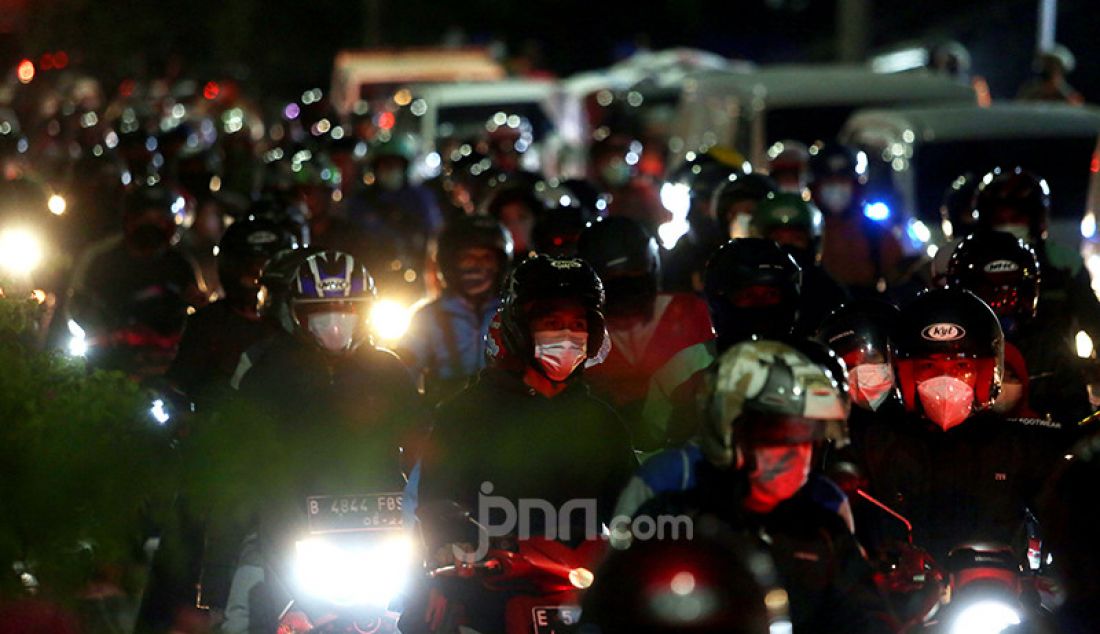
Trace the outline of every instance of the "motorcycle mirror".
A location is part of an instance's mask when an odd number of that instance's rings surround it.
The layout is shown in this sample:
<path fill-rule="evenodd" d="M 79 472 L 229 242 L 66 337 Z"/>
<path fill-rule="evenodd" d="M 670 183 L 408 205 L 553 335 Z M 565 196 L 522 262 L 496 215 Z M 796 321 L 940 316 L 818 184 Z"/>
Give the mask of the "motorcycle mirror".
<path fill-rule="evenodd" d="M 911 546 L 913 543 L 913 527 L 910 521 L 905 517 L 895 510 L 871 495 L 861 488 L 855 490 L 857 495 L 870 503 L 903 525 L 906 531 L 907 541 Z"/>

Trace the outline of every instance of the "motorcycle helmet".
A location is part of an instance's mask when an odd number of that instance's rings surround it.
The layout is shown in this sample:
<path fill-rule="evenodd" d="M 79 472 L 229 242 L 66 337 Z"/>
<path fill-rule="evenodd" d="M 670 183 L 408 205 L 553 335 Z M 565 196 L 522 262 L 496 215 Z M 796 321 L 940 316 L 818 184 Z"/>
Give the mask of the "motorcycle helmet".
<path fill-rule="evenodd" d="M 626 550 L 613 551 L 595 572 L 593 585 L 584 594 L 579 634 L 655 634 L 669 632 L 708 634 L 768 634 L 790 630 L 787 594 L 778 584 L 778 578 L 770 557 L 759 545 L 731 532 L 711 516 L 695 522 L 692 539 L 634 541 Z"/>
<path fill-rule="evenodd" d="M 257 305 L 263 271 L 269 261 L 280 251 L 298 249 L 298 244 L 295 236 L 281 227 L 269 221 L 250 217 L 233 223 L 224 233 L 218 245 L 217 262 L 218 275 L 227 300 L 231 303 L 254 309 Z"/>
<path fill-rule="evenodd" d="M 1008 233 L 996 231 L 978 231 L 968 236 L 955 248 L 948 262 L 947 274 L 948 284 L 961 287 L 974 293 L 994 310 L 1006 335 L 1011 335 L 1035 318 L 1038 303 L 1040 284 L 1040 264 L 1032 247 Z"/>
<path fill-rule="evenodd" d="M 827 345 L 843 360 L 848 371 L 849 394 L 856 405 L 865 409 L 876 410 L 889 399 L 897 395 L 893 364 L 894 357 L 891 330 L 900 317 L 900 311 L 894 305 L 878 300 L 855 300 L 845 304 L 826 317 L 819 328 L 816 336 L 817 340 Z"/>
<path fill-rule="evenodd" d="M 862 203 L 862 189 L 866 182 L 867 159 L 863 153 L 845 145 L 831 143 L 811 148 L 810 169 L 812 177 L 810 188 L 815 204 L 826 214 L 842 215 L 850 213 Z"/>
<path fill-rule="evenodd" d="M 1051 204 L 1049 186 L 1043 178 L 1020 167 L 1006 169 L 998 167 L 983 177 L 976 195 L 974 212 L 977 228 L 1006 231 L 1025 241 L 1045 240 Z"/>
<path fill-rule="evenodd" d="M 367 270 L 350 255 L 339 251 L 326 250 L 310 255 L 297 268 L 290 284 L 290 315 L 297 335 L 331 354 L 343 354 L 353 351 L 368 338 L 367 314 L 375 295 L 374 282 Z"/>
<path fill-rule="evenodd" d="M 719 358 L 700 443 L 704 454 L 711 463 L 721 468 L 732 468 L 736 462 L 736 447 L 783 445 L 830 440 L 842 446 L 848 442 L 847 427 L 848 407 L 836 380 L 821 366 L 789 344 L 766 340 L 755 340 L 740 343 L 726 350 Z"/>
<path fill-rule="evenodd" d="M 266 220 L 275 224 L 294 235 L 300 246 L 308 246 L 310 242 L 310 232 L 307 211 L 302 203 L 286 192 L 275 190 L 265 190 L 250 206 L 247 213 L 249 217 Z"/>
<path fill-rule="evenodd" d="M 796 193 L 768 193 L 758 205 L 751 218 L 751 229 L 754 236 L 774 240 L 782 245 L 791 247 L 797 250 L 812 250 L 819 233 L 819 223 L 815 221 L 820 213 L 813 206 Z"/>
<path fill-rule="evenodd" d="M 123 218 L 124 238 L 128 245 L 138 250 L 155 252 L 168 248 L 178 237 L 178 227 L 184 220 L 186 209 L 186 203 L 184 199 L 169 188 L 158 183 L 149 185 L 144 184 L 133 186 L 125 195 L 123 202 Z"/>
<path fill-rule="evenodd" d="M 778 185 L 768 176 L 756 172 L 746 174 L 735 174 L 715 191 L 712 206 L 719 225 L 728 237 L 748 237 L 750 233 L 751 218 L 757 206 L 767 195 L 778 191 Z"/>
<path fill-rule="evenodd" d="M 524 255 L 533 248 L 533 235 L 534 227 L 545 211 L 545 204 L 536 194 L 533 187 L 523 183 L 501 185 L 488 201 L 486 210 L 488 215 L 505 226 L 512 235 L 517 254 Z"/>
<path fill-rule="evenodd" d="M 975 199 L 981 180 L 971 173 L 966 173 L 958 177 L 950 184 L 945 192 L 940 206 L 941 228 L 946 238 L 951 239 L 959 239 L 970 233 L 976 223 L 975 208 Z"/>
<path fill-rule="evenodd" d="M 793 258 L 772 241 L 755 238 L 744 238 L 729 241 L 708 259 L 704 273 L 704 294 L 715 330 L 719 349 L 723 350 L 736 343 L 751 338 L 781 339 L 790 336 L 797 320 L 799 299 L 801 290 L 801 270 Z"/>
<path fill-rule="evenodd" d="M 950 288 L 925 290 L 902 310 L 895 332 L 896 373 L 903 403 L 908 411 L 920 413 L 946 431 L 966 420 L 973 413 L 991 408 L 1000 391 L 1004 365 L 1004 339 L 1000 324 L 991 308 L 967 289 Z"/>
<path fill-rule="evenodd" d="M 534 368 L 545 375 L 546 371 L 536 358 L 535 340 L 529 324 L 539 312 L 559 300 L 576 300 L 585 310 L 588 331 L 585 352 L 588 360 L 575 367 L 570 376 L 574 376 L 586 366 L 601 361 L 608 351 L 603 348 L 610 345 L 610 338 L 606 335 L 604 313 L 604 291 L 602 283 L 590 265 L 579 259 L 555 259 L 541 255 L 535 255 L 520 263 L 512 272 L 507 282 L 500 311 L 500 339 L 510 357 Z M 490 344 L 489 356 L 494 356 L 495 352 Z"/>
<path fill-rule="evenodd" d="M 537 252 L 557 258 L 576 257 L 578 241 L 585 228 L 595 216 L 578 205 L 556 205 L 547 208 L 541 213 L 532 230 L 532 248 Z"/>
<path fill-rule="evenodd" d="M 483 286 L 483 270 L 466 271 L 461 268 L 460 261 L 462 253 L 465 249 L 480 248 L 490 250 L 495 254 L 497 262 L 496 278 L 491 283 L 490 292 L 494 294 L 498 292 L 507 274 L 513 255 L 513 245 L 510 233 L 497 220 L 484 216 L 464 216 L 455 219 L 444 228 L 439 237 L 437 259 L 442 280 L 447 287 L 464 292 L 472 285 Z"/>
<path fill-rule="evenodd" d="M 651 314 L 658 291 L 660 275 L 660 253 L 656 239 L 639 223 L 628 218 L 616 216 L 605 218 L 592 224 L 581 234 L 578 255 L 592 266 L 604 284 L 608 314 Z"/>
<path fill-rule="evenodd" d="M 808 175 L 810 157 L 808 145 L 796 140 L 788 139 L 774 143 L 768 150 L 769 163 L 768 168 L 769 175 L 777 182 L 782 190 L 795 193 L 799 193 L 805 186 Z"/>

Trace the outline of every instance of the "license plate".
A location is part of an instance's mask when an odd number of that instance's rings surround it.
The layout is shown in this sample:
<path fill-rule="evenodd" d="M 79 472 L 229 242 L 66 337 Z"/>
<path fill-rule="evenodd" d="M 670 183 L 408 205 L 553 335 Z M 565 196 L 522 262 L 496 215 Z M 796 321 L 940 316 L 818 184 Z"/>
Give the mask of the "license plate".
<path fill-rule="evenodd" d="M 307 512 L 310 533 L 315 534 L 399 529 L 403 527 L 402 493 L 371 493 L 362 495 L 312 496 L 307 498 Z"/>
<path fill-rule="evenodd" d="M 548 606 L 532 608 L 533 629 L 536 634 L 562 634 L 566 632 L 572 632 L 580 617 L 580 606 L 564 605 L 562 606 Z"/>

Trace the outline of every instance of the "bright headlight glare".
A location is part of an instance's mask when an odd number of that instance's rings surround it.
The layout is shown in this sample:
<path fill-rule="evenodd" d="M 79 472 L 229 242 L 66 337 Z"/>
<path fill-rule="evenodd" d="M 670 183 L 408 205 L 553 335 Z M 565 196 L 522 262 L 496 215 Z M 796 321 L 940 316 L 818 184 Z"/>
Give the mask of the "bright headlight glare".
<path fill-rule="evenodd" d="M 67 207 L 67 203 L 64 197 L 58 194 L 54 194 L 49 197 L 47 204 L 49 211 L 54 215 L 60 216 L 65 213 Z"/>
<path fill-rule="evenodd" d="M 35 234 L 27 229 L 16 228 L 0 231 L 0 266 L 8 273 L 12 275 L 24 276 L 33 272 L 39 265 L 43 257 L 43 250 L 41 242 Z"/>
<path fill-rule="evenodd" d="M 371 329 L 375 336 L 384 341 L 393 341 L 401 338 L 409 328 L 411 320 L 411 309 L 398 301 L 387 299 L 380 299 L 373 304 L 369 317 Z"/>
<path fill-rule="evenodd" d="M 1015 608 L 1001 601 L 988 600 L 975 603 L 964 608 L 953 621 L 950 634 L 998 634 L 1010 626 L 1020 623 L 1020 615 Z"/>
<path fill-rule="evenodd" d="M 360 547 L 338 545 L 322 538 L 311 538 L 296 542 L 296 571 L 297 584 L 303 592 L 338 605 L 372 606 L 385 609 L 404 589 L 414 565 L 415 550 L 411 538 L 401 535 L 370 542 Z"/>
<path fill-rule="evenodd" d="M 70 356 L 79 357 L 85 357 L 88 351 L 88 345 L 84 329 L 76 322 L 70 319 L 67 324 L 70 337 L 68 348 L 68 352 Z"/>

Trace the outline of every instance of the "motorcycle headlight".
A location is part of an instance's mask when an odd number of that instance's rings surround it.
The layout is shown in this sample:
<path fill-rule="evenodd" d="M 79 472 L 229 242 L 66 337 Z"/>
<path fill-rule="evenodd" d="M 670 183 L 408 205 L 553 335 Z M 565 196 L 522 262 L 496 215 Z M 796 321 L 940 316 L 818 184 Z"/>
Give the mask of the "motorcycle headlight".
<path fill-rule="evenodd" d="M 962 609 L 954 619 L 950 630 L 952 634 L 998 634 L 1011 625 L 1019 624 L 1021 620 L 1019 612 L 1016 608 L 1002 601 L 986 600 L 971 604 Z"/>
<path fill-rule="evenodd" d="M 0 267 L 8 274 L 22 277 L 31 274 L 41 263 L 43 256 L 43 249 L 42 244 L 38 237 L 31 230 L 20 228 L 10 228 L 0 232 Z"/>
<path fill-rule="evenodd" d="M 384 342 L 392 342 L 401 338 L 410 326 L 412 313 L 411 308 L 398 301 L 390 299 L 378 299 L 371 308 L 369 317 L 371 329 L 376 338 Z"/>
<path fill-rule="evenodd" d="M 68 348 L 69 355 L 75 357 L 83 357 L 87 355 L 88 351 L 88 344 L 85 331 L 78 323 L 70 319 L 67 324 L 70 337 Z"/>
<path fill-rule="evenodd" d="M 369 606 L 384 609 L 404 591 L 415 563 L 416 550 L 412 538 L 403 535 L 379 539 L 373 539 L 362 545 L 337 544 L 323 538 L 310 538 L 296 542 L 295 574 L 298 586 L 305 593 L 337 605 L 352 606 Z"/>
<path fill-rule="evenodd" d="M 52 214 L 56 216 L 60 216 L 64 214 L 67 208 L 67 202 L 65 198 L 58 194 L 52 194 L 47 201 L 47 207 Z"/>

